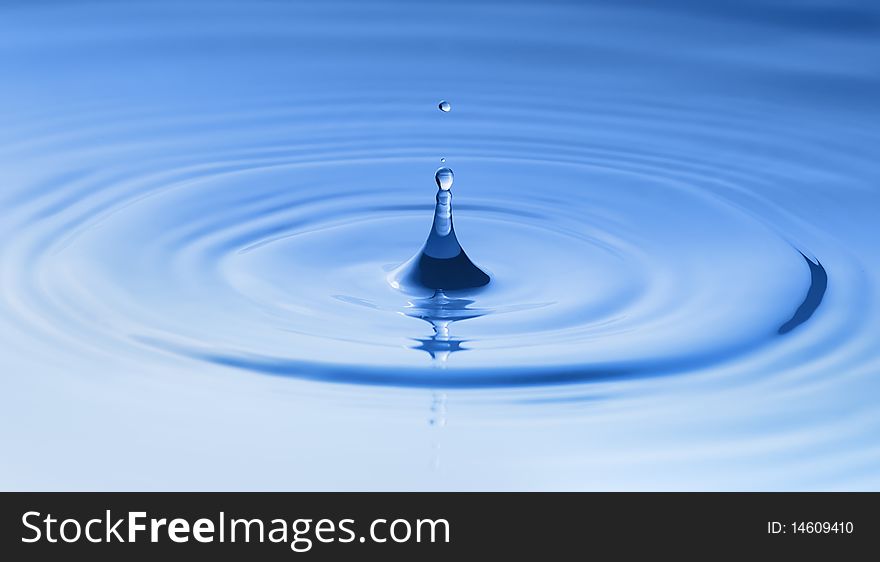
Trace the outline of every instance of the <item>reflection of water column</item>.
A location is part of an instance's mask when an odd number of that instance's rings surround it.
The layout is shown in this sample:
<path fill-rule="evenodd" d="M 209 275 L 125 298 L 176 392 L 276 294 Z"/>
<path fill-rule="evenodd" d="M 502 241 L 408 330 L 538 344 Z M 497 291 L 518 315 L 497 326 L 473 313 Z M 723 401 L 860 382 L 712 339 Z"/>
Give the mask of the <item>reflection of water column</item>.
<path fill-rule="evenodd" d="M 435 368 L 446 368 L 448 358 L 451 353 L 461 350 L 461 346 L 462 340 L 450 336 L 449 326 L 452 321 L 450 320 L 434 321 L 428 320 L 432 325 L 434 333 L 430 338 L 415 339 L 420 344 L 412 348 L 427 352 L 433 359 L 433 364 Z"/>
<path fill-rule="evenodd" d="M 433 339 L 435 344 L 441 344 L 442 348 L 435 352 L 433 357 L 441 366 L 441 368 L 445 368 L 448 357 L 452 350 L 450 344 L 451 340 L 449 330 L 450 321 L 433 322 L 434 334 Z"/>
<path fill-rule="evenodd" d="M 447 402 L 447 397 L 446 393 L 436 391 L 432 393 L 432 401 L 430 411 L 429 423 L 433 428 L 431 444 L 432 450 L 432 468 L 437 471 L 440 468 L 441 460 L 441 434 L 442 428 L 446 426 Z"/>
<path fill-rule="evenodd" d="M 458 298 L 454 299 L 450 298 L 441 290 L 437 290 L 430 298 L 411 300 L 405 314 L 426 321 L 431 325 L 433 333 L 429 338 L 413 338 L 420 344 L 412 347 L 426 352 L 435 360 L 435 367 L 444 367 L 450 354 L 462 350 L 461 344 L 465 341 L 451 336 L 450 329 L 453 322 L 474 318 L 484 315 L 486 311 L 469 308 L 473 300 Z"/>

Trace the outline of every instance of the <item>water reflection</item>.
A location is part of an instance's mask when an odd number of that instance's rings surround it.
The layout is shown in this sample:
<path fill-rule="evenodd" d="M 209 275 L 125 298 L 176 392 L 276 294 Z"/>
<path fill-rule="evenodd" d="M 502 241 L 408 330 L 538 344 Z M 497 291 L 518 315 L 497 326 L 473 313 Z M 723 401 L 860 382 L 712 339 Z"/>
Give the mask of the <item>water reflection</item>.
<path fill-rule="evenodd" d="M 434 334 L 426 338 L 413 338 L 418 344 L 412 348 L 424 351 L 434 359 L 441 362 L 445 362 L 451 353 L 463 350 L 462 344 L 468 341 L 451 335 L 450 328 L 454 322 L 483 316 L 490 311 L 470 307 L 476 301 L 465 298 L 451 298 L 443 290 L 437 290 L 431 297 L 411 300 L 403 312 L 408 316 L 420 319 L 430 323 Z"/>

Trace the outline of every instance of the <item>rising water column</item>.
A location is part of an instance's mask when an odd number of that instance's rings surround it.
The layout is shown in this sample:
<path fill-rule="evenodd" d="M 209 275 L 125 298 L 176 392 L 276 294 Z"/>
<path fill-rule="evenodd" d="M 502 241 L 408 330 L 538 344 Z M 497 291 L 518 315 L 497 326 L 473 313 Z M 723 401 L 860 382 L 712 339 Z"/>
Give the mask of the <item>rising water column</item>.
<path fill-rule="evenodd" d="M 432 226 L 426 241 L 420 251 L 409 260 L 389 274 L 388 280 L 392 287 L 413 294 L 431 294 L 438 290 L 446 292 L 475 290 L 487 286 L 491 279 L 485 272 L 473 263 L 459 243 L 455 233 L 452 214 L 452 189 L 454 174 L 450 168 L 442 167 L 435 172 L 435 181 L 438 188 Z"/>

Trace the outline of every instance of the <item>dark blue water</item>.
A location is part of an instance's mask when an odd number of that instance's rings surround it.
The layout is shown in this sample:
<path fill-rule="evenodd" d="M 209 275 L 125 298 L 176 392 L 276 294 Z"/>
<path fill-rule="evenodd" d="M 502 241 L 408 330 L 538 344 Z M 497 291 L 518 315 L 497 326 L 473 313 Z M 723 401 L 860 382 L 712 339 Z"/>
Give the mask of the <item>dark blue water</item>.
<path fill-rule="evenodd" d="M 868 1 L 413 3 L 187 2 L 10 3 L 0 7 L 0 319 L 5 461 L 0 480 L 7 488 L 234 488 L 876 489 L 880 472 L 876 282 L 880 269 L 875 216 L 880 208 L 880 7 Z M 452 190 L 438 190 L 434 173 L 442 166 L 455 171 Z"/>

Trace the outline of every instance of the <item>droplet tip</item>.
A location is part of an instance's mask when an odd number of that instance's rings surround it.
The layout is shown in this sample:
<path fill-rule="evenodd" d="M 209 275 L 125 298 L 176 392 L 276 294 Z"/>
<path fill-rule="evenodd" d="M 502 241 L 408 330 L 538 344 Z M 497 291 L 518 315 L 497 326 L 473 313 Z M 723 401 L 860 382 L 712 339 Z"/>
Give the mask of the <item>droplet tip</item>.
<path fill-rule="evenodd" d="M 447 167 L 440 167 L 435 173 L 435 181 L 439 189 L 445 191 L 449 191 L 453 185 L 454 177 L 453 171 Z"/>

